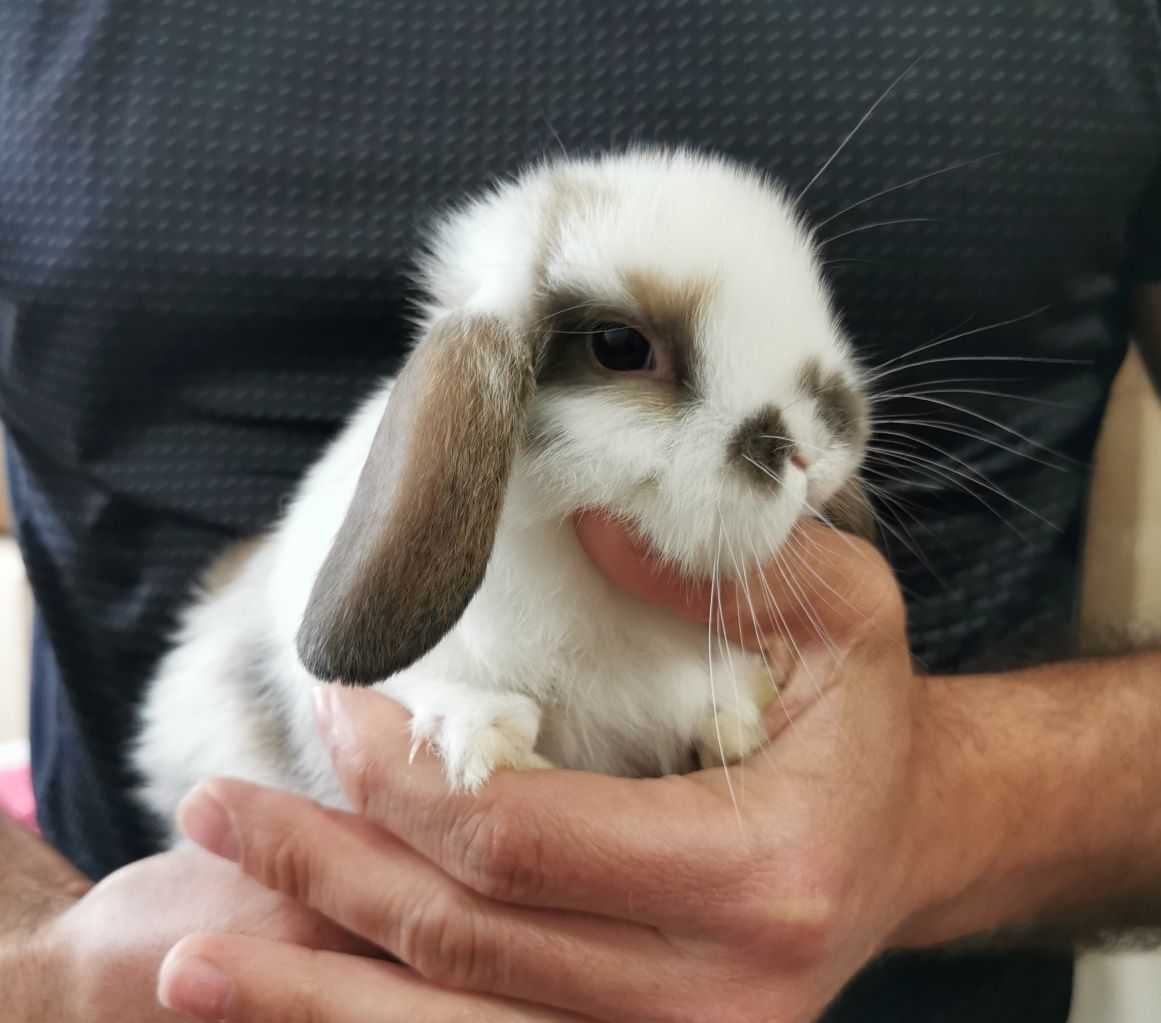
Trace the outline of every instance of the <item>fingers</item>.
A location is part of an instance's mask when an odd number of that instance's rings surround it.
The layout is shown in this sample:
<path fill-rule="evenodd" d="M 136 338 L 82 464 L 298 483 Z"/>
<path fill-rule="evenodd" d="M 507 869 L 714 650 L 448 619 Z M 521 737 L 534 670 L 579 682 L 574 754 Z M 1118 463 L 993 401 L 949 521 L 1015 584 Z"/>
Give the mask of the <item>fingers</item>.
<path fill-rule="evenodd" d="M 799 649 L 842 639 L 871 622 L 886 628 L 891 619 L 902 620 L 902 598 L 887 563 L 872 545 L 814 521 L 801 522 L 775 561 L 759 567 L 737 580 L 723 580 L 719 598 L 712 602 L 709 581 L 691 581 L 659 561 L 649 549 L 633 539 L 624 525 L 598 512 L 587 511 L 576 518 L 577 535 L 588 556 L 606 576 L 636 596 L 692 620 L 720 622 L 731 639 L 751 647 L 766 646 L 768 633 L 780 634 Z"/>
<path fill-rule="evenodd" d="M 445 1023 L 456 1020 L 497 1023 L 582 1023 L 582 1016 L 483 995 L 454 992 L 431 985 L 403 968 L 382 962 L 330 952 L 316 952 L 263 939 L 225 935 L 196 935 L 175 945 L 161 966 L 157 997 L 164 1008 L 199 1019 L 243 1023 L 399 1023 Z"/>
<path fill-rule="evenodd" d="M 622 921 L 518 907 L 488 899 L 466 887 L 371 822 L 353 815 L 329 810 L 297 795 L 233 780 L 218 780 L 201 787 L 184 802 L 178 819 L 192 840 L 239 862 L 245 872 L 269 887 L 300 900 L 377 946 L 391 952 L 425 978 L 444 987 L 475 990 L 597 1014 L 608 1007 L 610 991 L 592 985 L 594 974 L 616 983 L 618 1005 L 633 1007 L 635 1019 L 652 1019 L 658 983 L 674 994 L 692 984 L 701 967 L 690 967 L 655 930 Z"/>
<path fill-rule="evenodd" d="M 320 724 L 343 788 L 354 809 L 374 820 L 473 890 L 507 902 L 581 911 L 642 922 L 684 934 L 695 919 L 702 927 L 729 926 L 730 895 L 737 889 L 752 889 L 747 849 L 763 840 L 764 817 L 737 812 L 719 772 L 659 779 L 627 779 L 570 771 L 499 772 L 476 794 L 450 794 L 438 757 L 422 749 L 411 761 L 407 711 L 374 691 L 325 687 Z M 751 805 L 762 807 L 762 779 L 755 770 L 748 777 Z"/>
<path fill-rule="evenodd" d="M 624 524 L 600 511 L 589 510 L 581 513 L 575 518 L 575 528 L 579 539 L 588 556 L 603 574 L 635 596 L 649 603 L 663 607 L 683 617 L 707 622 L 710 612 L 710 582 L 691 580 L 683 576 L 672 566 L 661 561 L 644 545 L 635 540 Z"/>

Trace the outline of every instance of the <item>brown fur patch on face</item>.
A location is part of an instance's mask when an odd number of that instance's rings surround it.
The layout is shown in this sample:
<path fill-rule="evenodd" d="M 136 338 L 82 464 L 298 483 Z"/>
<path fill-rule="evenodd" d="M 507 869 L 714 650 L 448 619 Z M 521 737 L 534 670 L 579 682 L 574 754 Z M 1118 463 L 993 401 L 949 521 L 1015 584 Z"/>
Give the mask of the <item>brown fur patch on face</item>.
<path fill-rule="evenodd" d="M 535 372 L 538 389 L 547 392 L 557 389 L 599 389 L 645 415 L 673 420 L 682 413 L 692 397 L 696 365 L 696 335 L 712 290 L 706 281 L 694 280 L 677 284 L 647 270 L 622 274 L 622 294 L 613 300 L 568 287 L 552 286 L 549 282 L 549 268 L 557 256 L 562 225 L 568 217 L 583 214 L 603 201 L 598 185 L 559 173 L 552 178 L 537 245 L 536 277 L 540 299 L 533 313 L 533 324 L 547 328 L 549 339 L 538 355 Z M 662 345 L 674 368 L 674 381 L 609 373 L 594 360 L 589 347 L 589 335 L 599 327 L 622 323 L 642 329 L 657 345 Z M 541 449 L 554 441 L 559 431 L 533 412 L 528 423 L 528 446 Z"/>
<path fill-rule="evenodd" d="M 319 678 L 371 685 L 405 667 L 435 645 L 457 621 L 481 583 L 489 559 L 513 457 L 523 431 L 523 413 L 533 388 L 534 336 L 516 336 L 499 321 L 482 317 L 450 316 L 434 324 L 408 360 L 396 382 L 345 519 L 316 580 L 298 636 L 298 650 L 305 666 Z"/>
<path fill-rule="evenodd" d="M 817 402 L 817 416 L 830 431 L 834 437 L 856 449 L 861 448 L 866 442 L 869 432 L 866 401 L 862 394 L 837 371 L 825 372 L 817 359 L 810 359 L 801 367 L 798 383 L 801 389 Z"/>
<path fill-rule="evenodd" d="M 706 309 L 713 296 L 713 287 L 709 281 L 697 277 L 676 283 L 656 273 L 638 270 L 623 273 L 623 279 L 634 309 L 653 335 L 668 346 L 675 368 L 677 382 L 686 388 L 695 388 L 699 378 L 700 355 L 697 344 L 697 337 L 704 319 Z"/>
<path fill-rule="evenodd" d="M 548 268 L 557 252 L 563 223 L 570 216 L 577 216 L 597 206 L 602 200 L 602 191 L 593 181 L 580 181 L 575 175 L 556 171 L 549 179 L 549 194 L 541 212 L 541 225 L 537 238 L 534 274 L 539 291 L 543 294 L 548 292 Z"/>
<path fill-rule="evenodd" d="M 538 316 L 552 330 L 537 367 L 537 385 L 547 392 L 555 388 L 612 390 L 619 401 L 647 415 L 673 419 L 684 412 L 695 395 L 697 364 L 697 335 L 711 291 L 708 285 L 697 280 L 675 284 L 652 274 L 639 272 L 624 275 L 625 296 L 620 302 L 602 301 L 578 290 L 561 288 L 546 291 Z M 642 330 L 656 344 L 664 347 L 666 357 L 673 365 L 673 380 L 612 373 L 598 365 L 589 348 L 589 334 L 610 324 L 625 324 Z M 534 447 L 550 442 L 549 428 L 533 420 L 528 439 Z"/>
<path fill-rule="evenodd" d="M 780 411 L 771 405 L 742 422 L 729 444 L 730 457 L 737 467 L 756 482 L 776 490 L 781 487 L 784 467 L 793 447 L 789 439 Z"/>

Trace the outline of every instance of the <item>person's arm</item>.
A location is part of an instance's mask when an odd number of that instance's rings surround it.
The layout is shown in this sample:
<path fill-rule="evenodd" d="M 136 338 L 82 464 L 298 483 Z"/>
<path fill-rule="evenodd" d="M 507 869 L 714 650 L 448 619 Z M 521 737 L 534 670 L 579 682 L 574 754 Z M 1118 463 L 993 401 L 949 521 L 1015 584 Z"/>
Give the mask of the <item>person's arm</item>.
<path fill-rule="evenodd" d="M 288 942 L 299 948 L 364 952 L 368 947 L 314 912 L 243 877 L 230 866 L 195 849 L 179 850 L 132 864 L 94 886 L 51 847 L 0 814 L 0 1013 L 5 1023 L 170 1023 L 178 1018 L 158 1003 L 156 992 L 158 968 L 167 950 L 184 935 L 211 928 Z"/>
<path fill-rule="evenodd" d="M 410 749 L 406 712 L 374 692 L 325 691 L 320 723 L 348 797 L 361 816 L 324 810 L 299 797 L 233 781 L 209 782 L 184 805 L 181 820 L 189 836 L 277 890 L 293 890 L 328 915 L 404 959 L 433 986 L 412 988 L 416 1006 L 451 987 L 609 1021 L 730 1019 L 808 1023 L 868 960 L 891 949 L 934 946 L 984 934 L 1067 937 L 1161 920 L 1161 656 L 1149 654 L 1060 665 L 1003 675 L 935 679 L 916 675 L 906 645 L 901 595 L 884 561 L 870 549 L 820 526 L 785 564 L 800 566 L 792 583 L 774 566 L 764 578 L 778 606 L 740 635 L 742 598 L 726 588 L 722 617 L 735 639 L 751 644 L 788 630 L 803 654 L 785 693 L 769 710 L 772 744 L 737 767 L 662 779 L 628 780 L 570 771 L 500 772 L 477 794 L 449 794 L 437 757 Z M 175 983 L 192 955 L 213 961 L 228 976 L 235 1020 L 258 1020 L 270 997 L 323 1019 L 343 1019 L 345 993 L 328 981 L 332 967 L 263 945 L 263 971 L 253 970 L 254 948 L 228 936 L 200 936 L 174 949 L 169 977 Z M 581 521 L 578 531 L 597 567 L 641 598 L 705 622 L 707 595 L 651 566 L 614 527 Z"/>
<path fill-rule="evenodd" d="M 1161 925 L 1161 652 L 1145 651 L 986 675 L 923 678 L 914 769 L 925 774 L 929 803 L 915 810 L 930 832 L 920 875 L 913 879 L 911 917 L 892 939 L 902 945 L 937 945 L 967 938 L 1071 942 L 1086 941 L 1104 933 Z M 663 574 L 650 571 L 625 537 L 601 522 L 582 523 L 581 536 L 598 567 L 632 593 L 687 617 L 701 615 L 701 596 L 679 588 Z M 885 587 L 864 565 L 855 565 L 846 578 L 850 588 Z M 872 665 L 857 658 L 847 671 L 873 678 Z M 1161 304 L 1160 287 L 1151 294 Z"/>
<path fill-rule="evenodd" d="M 951 831 L 931 840 L 945 862 L 933 876 L 940 879 L 897 937 L 901 945 L 934 945 L 979 935 L 989 940 L 1078 944 L 1161 926 L 1161 674 L 1161 653 L 1150 652 L 1043 666 L 1016 673 L 928 680 L 928 742 L 936 747 L 921 758 L 938 772 L 937 796 L 952 815 L 932 815 Z"/>
<path fill-rule="evenodd" d="M 82 897 L 91 887 L 89 880 L 50 846 L 4 815 L 0 815 L 0 987 L 5 993 L 6 1013 L 14 1013 L 17 1022 L 58 1018 L 52 1002 L 58 989 L 44 980 L 60 971 L 59 957 L 45 937 L 45 925 Z"/>

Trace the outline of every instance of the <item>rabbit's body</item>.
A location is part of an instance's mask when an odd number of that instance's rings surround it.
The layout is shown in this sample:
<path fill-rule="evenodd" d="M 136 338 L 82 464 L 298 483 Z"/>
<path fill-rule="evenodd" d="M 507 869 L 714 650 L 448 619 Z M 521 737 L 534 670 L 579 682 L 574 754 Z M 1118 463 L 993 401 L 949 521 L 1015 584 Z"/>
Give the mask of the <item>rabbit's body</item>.
<path fill-rule="evenodd" d="M 163 660 L 145 702 L 136 759 L 147 804 L 166 820 L 193 783 L 223 773 L 291 788 L 333 805 L 343 800 L 313 723 L 311 694 L 318 676 L 374 685 L 410 708 L 415 736 L 439 750 L 453 785 L 475 788 L 496 768 L 555 765 L 628 775 L 664 773 L 745 754 L 762 740 L 759 704 L 775 694 L 765 659 L 708 641 L 711 633 L 633 598 L 604 579 L 583 553 L 569 519 L 581 507 L 603 507 L 629 519 L 659 552 L 692 572 L 732 574 L 776 553 L 799 516 L 828 502 L 854 479 L 866 429 L 858 381 L 827 303 L 810 244 L 780 196 L 758 177 L 721 162 L 687 154 L 638 153 L 539 169 L 448 218 L 427 265 L 426 335 L 401 377 L 376 391 L 305 479 L 288 513 L 272 535 L 226 557 L 187 612 L 177 643 Z M 645 342 L 643 365 L 626 371 L 625 359 Z M 771 288 L 793 304 L 772 310 Z M 656 268 L 658 246 L 669 262 Z"/>
<path fill-rule="evenodd" d="M 496 541 L 492 569 L 458 625 L 420 661 L 375 687 L 409 706 L 421 727 L 428 716 L 460 718 L 465 736 L 498 723 L 516 736 L 509 758 L 521 757 L 521 735 L 534 739 L 537 753 L 556 765 L 624 775 L 658 774 L 687 769 L 696 742 L 709 743 L 703 754 L 712 757 L 717 738 L 707 667 L 707 630 L 642 603 L 610 583 L 591 565 L 570 527 L 536 514 L 537 497 L 518 463 Z M 336 806 L 343 800 L 313 721 L 312 692 L 319 683 L 299 661 L 294 641 L 315 574 L 340 523 L 381 416 L 387 388 L 369 402 L 314 470 L 280 527 L 268 541 L 250 550 L 230 553 L 203 595 L 187 612 L 178 645 L 163 660 L 145 706 L 137 760 L 147 778 L 144 795 L 152 809 L 169 820 L 180 800 L 198 780 L 224 774 L 293 789 Z M 773 688 L 762 659 L 731 650 L 732 664 L 715 664 L 722 744 L 728 759 L 756 741 L 752 692 L 741 691 L 735 712 L 733 679 Z M 483 780 L 486 765 L 463 758 L 464 784 Z M 330 495 L 326 502 L 309 499 L 315 492 Z"/>

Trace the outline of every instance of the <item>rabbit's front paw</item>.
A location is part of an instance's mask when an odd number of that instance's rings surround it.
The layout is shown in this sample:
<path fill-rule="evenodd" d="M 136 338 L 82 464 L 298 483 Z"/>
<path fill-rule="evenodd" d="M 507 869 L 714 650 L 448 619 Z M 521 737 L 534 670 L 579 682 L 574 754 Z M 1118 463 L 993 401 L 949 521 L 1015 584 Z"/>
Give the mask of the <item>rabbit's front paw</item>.
<path fill-rule="evenodd" d="M 445 773 L 453 791 L 477 791 L 497 769 L 529 770 L 552 767 L 551 763 L 534 751 L 540 720 L 540 709 L 530 698 L 517 694 L 476 693 L 459 695 L 454 707 L 437 708 L 423 702 L 413 708 L 412 733 L 416 747 L 425 742 L 437 751 L 444 763 Z"/>
<path fill-rule="evenodd" d="M 763 746 L 768 740 L 761 713 L 755 701 L 741 696 L 737 701 L 723 702 L 711 707 L 703 721 L 696 738 L 696 750 L 702 768 L 717 766 L 743 759 Z"/>

